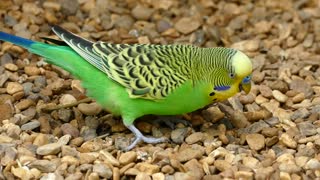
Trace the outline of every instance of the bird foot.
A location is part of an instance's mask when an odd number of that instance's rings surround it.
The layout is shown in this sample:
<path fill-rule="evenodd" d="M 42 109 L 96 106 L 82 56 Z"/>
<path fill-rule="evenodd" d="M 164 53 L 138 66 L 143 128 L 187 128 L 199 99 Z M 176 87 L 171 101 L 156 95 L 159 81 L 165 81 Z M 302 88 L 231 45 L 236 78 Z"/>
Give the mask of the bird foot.
<path fill-rule="evenodd" d="M 148 137 L 144 136 L 134 125 L 128 125 L 127 128 L 132 131 L 135 135 L 135 137 L 134 141 L 124 150 L 128 151 L 134 148 L 138 143 L 142 141 L 146 143 L 155 144 L 159 143 L 166 142 L 168 139 L 164 137 L 160 138 Z"/>
<path fill-rule="evenodd" d="M 176 124 L 180 123 L 186 126 L 192 126 L 191 122 L 187 120 L 182 119 L 175 116 L 157 116 L 159 117 L 152 122 L 159 123 L 163 123 L 169 127 L 169 128 L 174 129 Z"/>

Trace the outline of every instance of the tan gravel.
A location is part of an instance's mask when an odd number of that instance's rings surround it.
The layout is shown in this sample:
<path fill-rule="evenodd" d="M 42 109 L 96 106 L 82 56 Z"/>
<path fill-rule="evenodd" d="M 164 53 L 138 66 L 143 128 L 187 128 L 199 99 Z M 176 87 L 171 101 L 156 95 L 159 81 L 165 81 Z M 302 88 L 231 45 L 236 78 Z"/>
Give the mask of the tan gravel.
<path fill-rule="evenodd" d="M 320 179 L 320 173 L 320 50 L 320 5 L 318 0 L 300 0 L 214 1 L 210 0 L 190 1 L 166 0 L 157 1 L 143 0 L 108 1 L 98 0 L 21 1 L 17 0 L 6 0 L 0 2 L 0 30 L 41 42 L 41 37 L 54 37 L 50 29 L 50 24 L 57 24 L 86 38 L 117 43 L 170 44 L 176 43 L 191 44 L 203 47 L 225 46 L 240 49 L 250 56 L 254 66 L 252 91 L 247 95 L 239 94 L 224 102 L 212 105 L 201 110 L 177 117 L 190 121 L 191 127 L 178 123 L 173 130 L 164 125 L 152 123 L 154 116 L 146 116 L 137 122 L 137 127 L 145 134 L 168 137 L 171 142 L 154 145 L 141 143 L 131 151 L 123 152 L 118 149 L 127 146 L 132 136 L 119 119 L 102 110 L 98 104 L 85 96 L 85 91 L 78 80 L 74 80 L 69 73 L 55 66 L 46 64 L 42 59 L 17 46 L 1 42 L 0 47 L 0 179 L 153 179 L 157 180 L 174 179 Z"/>

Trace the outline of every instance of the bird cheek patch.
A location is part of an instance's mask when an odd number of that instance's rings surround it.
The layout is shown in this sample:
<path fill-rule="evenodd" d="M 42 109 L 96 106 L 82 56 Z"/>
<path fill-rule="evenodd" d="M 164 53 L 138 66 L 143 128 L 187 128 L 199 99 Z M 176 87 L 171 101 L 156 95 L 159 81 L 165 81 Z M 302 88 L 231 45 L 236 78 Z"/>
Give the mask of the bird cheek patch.
<path fill-rule="evenodd" d="M 231 88 L 229 87 L 231 86 L 218 86 L 214 87 L 214 90 L 219 91 L 225 91 Z"/>

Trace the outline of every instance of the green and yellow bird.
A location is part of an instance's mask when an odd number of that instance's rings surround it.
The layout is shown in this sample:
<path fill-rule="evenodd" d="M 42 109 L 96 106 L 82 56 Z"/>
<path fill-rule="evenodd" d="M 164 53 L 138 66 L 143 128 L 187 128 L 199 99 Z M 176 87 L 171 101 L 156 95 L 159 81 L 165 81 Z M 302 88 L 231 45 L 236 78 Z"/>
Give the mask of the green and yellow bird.
<path fill-rule="evenodd" d="M 33 41 L 2 32 L 0 32 L 0 40 L 7 41 L 23 47 L 36 54 L 45 57 L 47 62 L 58 66 L 66 70 L 82 82 L 83 87 L 87 89 L 87 95 L 93 98 L 103 107 L 114 114 L 121 116 L 126 127 L 134 133 L 135 139 L 127 148 L 127 150 L 134 148 L 137 143 L 141 141 L 148 143 L 157 143 L 164 142 L 166 138 L 145 137 L 132 123 L 138 118 L 146 114 L 163 115 L 173 115 L 191 112 L 212 103 L 224 100 L 243 90 L 247 93 L 251 90 L 252 63 L 246 55 L 238 50 L 220 47 L 214 48 L 202 48 L 189 45 L 168 45 L 114 44 L 103 42 L 92 42 L 82 38 L 58 26 L 53 26 L 52 30 L 67 44 L 61 45 L 55 45 Z"/>

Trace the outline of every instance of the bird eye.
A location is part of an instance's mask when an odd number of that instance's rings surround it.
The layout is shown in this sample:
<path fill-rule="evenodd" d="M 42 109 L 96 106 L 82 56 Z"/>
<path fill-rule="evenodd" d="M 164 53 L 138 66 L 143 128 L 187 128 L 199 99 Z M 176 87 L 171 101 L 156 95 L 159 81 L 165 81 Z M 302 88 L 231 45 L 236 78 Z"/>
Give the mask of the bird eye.
<path fill-rule="evenodd" d="M 229 77 L 233 79 L 235 76 L 235 74 L 233 73 L 229 73 Z"/>

